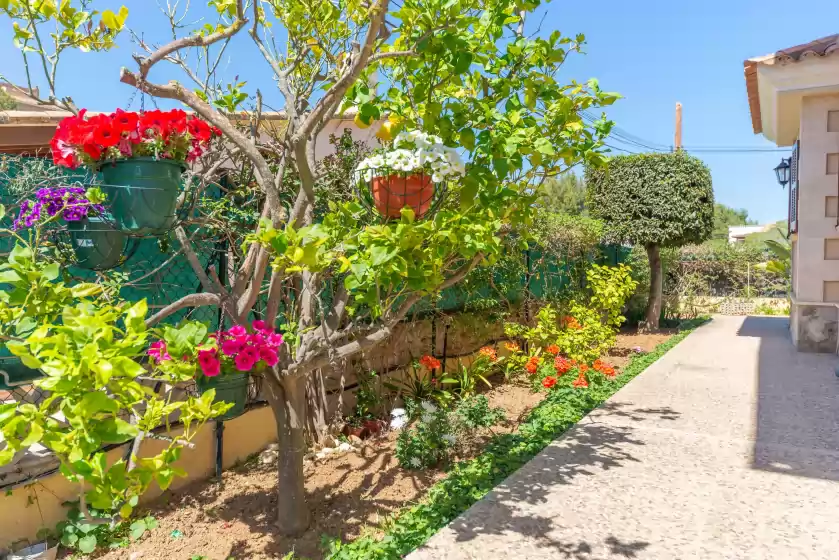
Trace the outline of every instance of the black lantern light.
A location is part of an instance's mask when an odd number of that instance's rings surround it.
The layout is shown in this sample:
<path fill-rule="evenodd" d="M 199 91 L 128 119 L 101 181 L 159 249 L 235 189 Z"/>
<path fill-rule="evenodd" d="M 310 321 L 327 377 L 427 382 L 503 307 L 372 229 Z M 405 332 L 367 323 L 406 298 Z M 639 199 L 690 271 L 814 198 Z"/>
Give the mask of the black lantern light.
<path fill-rule="evenodd" d="M 790 158 L 783 158 L 780 164 L 774 168 L 778 182 L 784 188 L 790 181 Z"/>

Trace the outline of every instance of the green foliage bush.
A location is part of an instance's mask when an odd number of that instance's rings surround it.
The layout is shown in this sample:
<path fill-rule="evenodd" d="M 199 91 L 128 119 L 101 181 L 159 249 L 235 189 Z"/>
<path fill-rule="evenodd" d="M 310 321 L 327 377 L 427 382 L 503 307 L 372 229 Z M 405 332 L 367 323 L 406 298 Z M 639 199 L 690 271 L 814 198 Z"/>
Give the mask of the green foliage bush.
<path fill-rule="evenodd" d="M 610 238 L 616 241 L 642 245 L 677 246 L 705 241 L 711 235 L 714 225 L 714 198 L 710 170 L 701 160 L 680 151 L 673 153 L 642 154 L 619 156 L 610 159 L 605 168 L 590 168 L 586 169 L 587 203 L 592 215 L 605 221 Z"/>
<path fill-rule="evenodd" d="M 702 321 L 685 324 L 682 331 L 649 353 L 634 355 L 618 378 L 582 391 L 565 388 L 551 392 L 528 416 L 517 432 L 495 435 L 482 454 L 474 459 L 455 464 L 446 478 L 432 487 L 424 501 L 401 512 L 385 529 L 384 537 L 365 536 L 346 544 L 336 540 L 328 543 L 325 558 L 329 560 L 395 560 L 403 557 L 424 543 L 440 529 L 462 513 L 549 444 L 682 340 Z"/>

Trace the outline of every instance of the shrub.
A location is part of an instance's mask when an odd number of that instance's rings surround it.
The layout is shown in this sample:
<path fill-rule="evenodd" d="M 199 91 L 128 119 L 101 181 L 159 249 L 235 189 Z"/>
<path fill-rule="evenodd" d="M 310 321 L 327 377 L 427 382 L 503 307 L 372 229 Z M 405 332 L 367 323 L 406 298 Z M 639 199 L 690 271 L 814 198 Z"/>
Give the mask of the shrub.
<path fill-rule="evenodd" d="M 419 419 L 399 434 L 396 447 L 396 456 L 401 466 L 407 469 L 423 469 L 437 466 L 448 458 L 450 449 L 454 446 L 455 442 L 454 430 L 451 424 L 448 411 L 429 401 L 422 401 L 418 410 L 420 414 Z"/>
<path fill-rule="evenodd" d="M 666 154 L 641 154 L 613 157 L 605 169 L 589 168 L 586 174 L 588 206 L 594 216 L 606 222 L 609 237 L 614 241 L 643 245 L 647 251 L 650 265 L 651 288 L 646 313 L 646 321 L 653 327 L 658 327 L 662 296 L 662 269 L 660 259 L 660 248 L 681 246 L 692 243 L 701 243 L 710 237 L 714 226 L 714 199 L 710 171 L 702 161 L 683 152 Z"/>

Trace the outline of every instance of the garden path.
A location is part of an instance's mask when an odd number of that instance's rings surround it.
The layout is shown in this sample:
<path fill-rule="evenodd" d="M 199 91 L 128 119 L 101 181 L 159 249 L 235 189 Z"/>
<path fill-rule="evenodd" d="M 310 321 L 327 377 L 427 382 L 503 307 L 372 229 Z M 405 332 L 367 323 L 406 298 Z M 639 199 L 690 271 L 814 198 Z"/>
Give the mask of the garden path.
<path fill-rule="evenodd" d="M 839 548 L 839 381 L 835 375 L 836 356 L 796 353 L 790 341 L 786 317 L 719 317 L 696 331 L 582 421 L 407 558 L 411 560 L 449 559 L 565 559 L 588 560 L 623 559 L 836 559 Z"/>

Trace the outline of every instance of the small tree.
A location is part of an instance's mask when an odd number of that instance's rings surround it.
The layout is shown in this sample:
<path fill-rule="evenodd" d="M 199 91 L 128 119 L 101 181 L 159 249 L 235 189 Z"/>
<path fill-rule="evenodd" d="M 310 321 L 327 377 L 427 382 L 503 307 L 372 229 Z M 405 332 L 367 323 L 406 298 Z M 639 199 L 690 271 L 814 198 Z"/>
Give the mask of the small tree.
<path fill-rule="evenodd" d="M 123 68 L 118 79 L 146 94 L 181 103 L 221 131 L 225 142 L 190 170 L 206 184 L 229 172 L 226 161 L 242 167 L 244 180 L 238 187 L 260 200 L 259 217 L 240 252 L 230 249 L 228 282 L 201 265 L 185 228 L 178 226 L 173 233 L 201 283 L 201 290 L 178 299 L 146 320 L 149 327 L 186 308 L 213 306 L 222 309 L 227 325 L 246 323 L 261 295 L 268 294 L 263 320 L 270 325 L 282 324 L 287 342 L 276 366 L 263 373 L 264 390 L 275 416 L 279 441 L 277 522 L 281 533 L 294 534 L 304 531 L 310 522 L 304 487 L 306 389 L 317 373 L 385 342 L 416 303 L 462 281 L 473 268 L 493 264 L 505 250 L 504 239 L 513 228 L 527 223 L 537 186 L 579 163 L 594 165 L 604 161 L 599 149 L 612 124 L 604 117 L 587 125 L 579 112 L 609 105 L 619 96 L 601 91 L 597 82 L 561 84 L 557 74 L 568 54 L 581 51 L 584 36 L 565 37 L 556 30 L 545 37 L 524 34 L 524 18 L 539 2 L 469 0 L 367 3 L 287 0 L 209 0 L 197 24 L 174 2 L 164 8 L 173 40 L 160 46 L 144 42 L 142 29 L 131 30 L 143 55 L 135 55 L 136 69 Z M 394 127 L 433 134 L 449 150 L 458 149 L 466 163 L 463 178 L 448 185 L 447 198 L 436 214 L 421 219 L 407 208 L 399 219 L 373 225 L 367 209 L 355 198 L 327 201 L 324 186 L 329 180 L 315 159 L 315 139 L 333 119 L 353 107 L 359 127 L 387 118 Z M 0 10 L 13 20 L 18 46 L 47 70 L 48 99 L 40 101 L 76 112 L 73 101 L 55 94 L 54 71 L 63 49 L 79 42 L 87 51 L 108 49 L 127 16 L 127 11 L 79 12 L 91 2 L 62 2 L 57 12 L 53 2 L 0 1 Z M 227 83 L 216 71 L 229 42 L 250 43 L 266 64 L 238 63 L 244 73 L 271 75 L 278 91 L 273 93 L 286 118 L 285 127 L 260 127 L 263 94 L 257 90 L 252 110 L 248 110 L 246 82 Z M 154 82 L 149 75 L 156 66 L 173 65 L 182 71 L 182 81 Z M 44 48 L 46 30 L 56 27 L 55 44 Z M 76 24 L 94 17 L 102 19 L 102 25 Z M 334 288 L 328 306 L 319 295 Z"/>
<path fill-rule="evenodd" d="M 649 328 L 658 328 L 662 302 L 662 274 L 660 248 L 703 242 L 710 237 L 714 224 L 714 200 L 710 170 L 702 161 L 683 152 L 658 154 L 642 154 L 613 157 L 604 168 L 587 168 L 587 202 L 591 213 L 607 223 L 608 233 L 615 241 L 644 245 L 648 254 L 650 270 L 650 290 L 646 313 L 646 323 Z"/>

